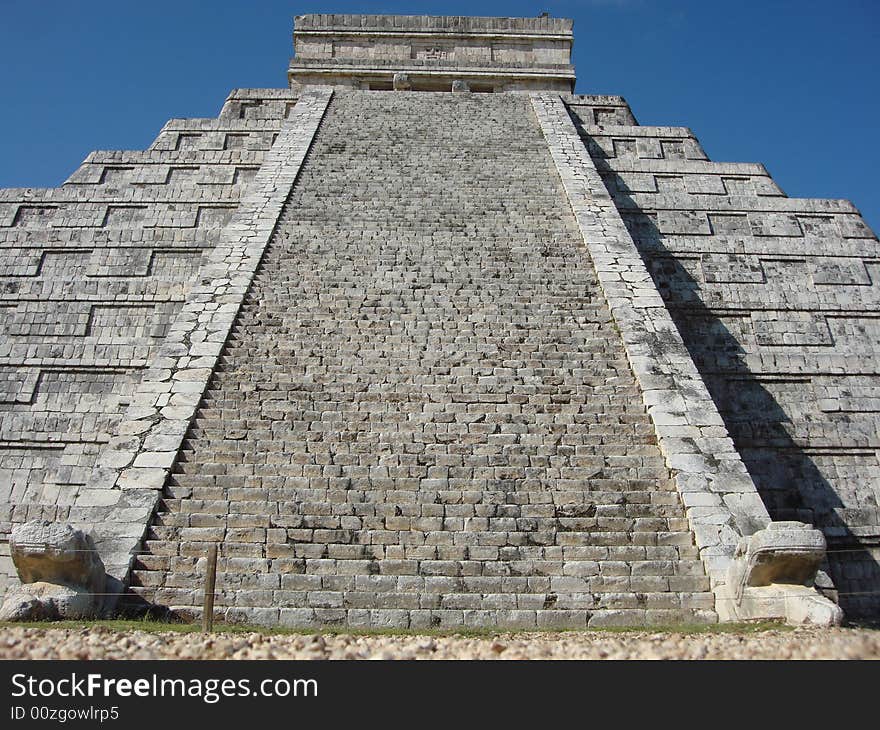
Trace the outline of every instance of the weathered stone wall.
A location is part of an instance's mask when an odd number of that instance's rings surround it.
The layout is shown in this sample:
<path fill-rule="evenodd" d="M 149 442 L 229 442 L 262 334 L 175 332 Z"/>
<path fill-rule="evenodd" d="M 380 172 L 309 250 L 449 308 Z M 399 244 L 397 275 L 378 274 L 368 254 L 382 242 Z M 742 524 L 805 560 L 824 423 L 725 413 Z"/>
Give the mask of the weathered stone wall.
<path fill-rule="evenodd" d="M 848 616 L 875 615 L 880 605 L 880 534 L 878 442 L 880 377 L 880 326 L 876 323 L 880 293 L 880 245 L 851 203 L 837 200 L 789 199 L 760 164 L 711 163 L 689 129 L 637 126 L 622 98 L 568 97 L 569 109 L 580 125 L 583 138 L 676 323 L 774 520 L 798 519 L 822 527 L 829 541 L 829 568 Z"/>
<path fill-rule="evenodd" d="M 294 55 L 288 73 L 291 88 L 311 84 L 327 84 L 366 89 L 376 89 L 391 83 L 394 72 L 405 72 L 411 75 L 415 90 L 449 90 L 452 80 L 465 81 L 484 91 L 541 90 L 572 91 L 575 71 L 571 65 L 572 21 L 558 18 L 494 18 L 372 15 L 306 15 L 296 17 L 294 32 Z"/>
<path fill-rule="evenodd" d="M 510 17 L 404 15 L 330 14 L 308 14 L 295 17 L 295 29 L 306 31 L 326 31 L 339 34 L 361 30 L 457 35 L 464 34 L 482 35 L 503 34 L 528 36 L 533 35 L 572 35 L 573 23 L 572 19 L 543 16 L 530 18 Z"/>
<path fill-rule="evenodd" d="M 171 120 L 147 151 L 100 151 L 91 153 L 81 166 L 59 189 L 9 189 L 0 191 L 0 594 L 14 572 L 5 540 L 13 524 L 41 518 L 91 523 L 90 512 L 106 501 L 87 488 L 101 448 L 108 442 L 146 367 L 158 351 L 202 263 L 259 167 L 296 95 L 287 90 L 245 90 L 231 93 L 218 119 Z"/>

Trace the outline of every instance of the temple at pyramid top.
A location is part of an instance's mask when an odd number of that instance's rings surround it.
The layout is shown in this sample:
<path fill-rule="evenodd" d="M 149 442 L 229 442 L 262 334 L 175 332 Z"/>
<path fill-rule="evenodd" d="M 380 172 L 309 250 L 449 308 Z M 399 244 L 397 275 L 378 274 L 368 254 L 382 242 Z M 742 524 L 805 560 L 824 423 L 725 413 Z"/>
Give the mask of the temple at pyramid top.
<path fill-rule="evenodd" d="M 291 89 L 310 84 L 341 86 L 372 90 L 390 90 L 394 88 L 428 91 L 470 90 L 476 92 L 541 91 L 572 92 L 575 84 L 574 69 L 570 62 L 573 37 L 573 20 L 547 17 L 527 18 L 503 18 L 447 16 L 364 15 L 314 14 L 296 17 L 293 37 L 295 55 L 290 64 L 288 74 Z"/>

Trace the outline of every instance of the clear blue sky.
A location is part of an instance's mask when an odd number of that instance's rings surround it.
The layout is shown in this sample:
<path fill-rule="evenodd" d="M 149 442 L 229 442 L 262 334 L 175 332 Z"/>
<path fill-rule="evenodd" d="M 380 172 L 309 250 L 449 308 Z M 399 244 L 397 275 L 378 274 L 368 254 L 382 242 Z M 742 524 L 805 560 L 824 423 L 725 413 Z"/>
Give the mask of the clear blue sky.
<path fill-rule="evenodd" d="M 0 87 L 5 92 L 0 124 L 0 187 L 55 186 L 67 177 L 91 149 L 139 149 L 148 145 L 168 117 L 215 116 L 231 87 L 284 87 L 293 15 L 312 12 L 339 12 L 537 16 L 541 11 L 575 19 L 575 55 L 579 93 L 624 94 L 641 123 L 691 126 L 714 161 L 762 161 L 790 196 L 847 198 L 855 202 L 874 229 L 880 231 L 880 170 L 878 54 L 880 47 L 880 4 L 877 0 L 799 1 L 594 0 L 510 2 L 313 2 L 305 0 L 153 0 L 132 2 L 123 0 L 0 0 Z"/>

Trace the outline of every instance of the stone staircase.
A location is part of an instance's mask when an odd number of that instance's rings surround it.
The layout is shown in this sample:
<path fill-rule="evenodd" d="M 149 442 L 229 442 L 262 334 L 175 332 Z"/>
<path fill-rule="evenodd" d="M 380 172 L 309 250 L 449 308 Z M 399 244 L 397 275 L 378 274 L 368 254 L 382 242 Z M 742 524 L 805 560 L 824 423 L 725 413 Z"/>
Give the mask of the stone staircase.
<path fill-rule="evenodd" d="M 339 92 L 334 96 L 179 457 L 132 578 L 133 593 L 189 616 L 199 613 L 205 549 L 219 542 L 217 609 L 231 620 L 299 626 L 339 623 L 363 627 L 574 627 L 715 620 L 713 596 L 615 329 L 527 97 L 518 95 Z"/>

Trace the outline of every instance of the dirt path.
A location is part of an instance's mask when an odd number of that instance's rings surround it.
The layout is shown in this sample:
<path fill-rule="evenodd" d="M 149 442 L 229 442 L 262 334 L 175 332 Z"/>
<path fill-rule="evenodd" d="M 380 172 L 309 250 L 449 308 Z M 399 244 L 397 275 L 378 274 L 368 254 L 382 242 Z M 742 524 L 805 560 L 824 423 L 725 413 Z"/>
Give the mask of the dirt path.
<path fill-rule="evenodd" d="M 100 626 L 85 629 L 10 627 L 0 628 L 0 659 L 506 659 L 880 659 L 880 631 L 851 628 L 776 630 L 742 633 L 701 633 L 639 632 L 523 633 L 476 637 L 456 636 L 367 635 L 269 635 L 257 633 L 221 633 L 209 635 L 176 632 L 120 631 Z"/>

